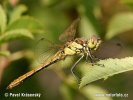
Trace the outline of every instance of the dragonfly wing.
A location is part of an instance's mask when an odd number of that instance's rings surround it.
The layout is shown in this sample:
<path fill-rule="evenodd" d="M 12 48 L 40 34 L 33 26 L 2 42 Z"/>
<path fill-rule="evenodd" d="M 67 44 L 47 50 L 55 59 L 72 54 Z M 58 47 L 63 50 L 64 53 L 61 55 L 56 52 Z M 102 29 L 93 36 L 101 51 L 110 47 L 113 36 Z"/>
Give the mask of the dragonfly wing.
<path fill-rule="evenodd" d="M 80 18 L 76 18 L 78 19 L 75 19 L 69 27 L 60 35 L 59 40 L 65 42 L 71 40 L 73 40 L 74 39 L 77 27 L 80 20 Z"/>
<path fill-rule="evenodd" d="M 35 55 L 35 59 L 36 58 L 34 63 L 39 64 L 37 65 L 44 63 L 48 58 L 52 56 L 58 51 L 61 46 L 57 45 L 43 37 L 43 38 L 40 39 L 37 43 L 34 50 Z"/>

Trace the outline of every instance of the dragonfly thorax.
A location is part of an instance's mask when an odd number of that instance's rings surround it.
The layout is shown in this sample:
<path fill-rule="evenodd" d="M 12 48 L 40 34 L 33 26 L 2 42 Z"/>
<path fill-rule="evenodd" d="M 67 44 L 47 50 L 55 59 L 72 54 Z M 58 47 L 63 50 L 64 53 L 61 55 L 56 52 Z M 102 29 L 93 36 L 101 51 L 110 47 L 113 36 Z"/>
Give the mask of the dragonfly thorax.
<path fill-rule="evenodd" d="M 68 42 L 63 51 L 65 55 L 69 55 L 80 54 L 86 54 L 90 52 L 90 50 L 93 51 L 93 50 L 97 50 L 97 49 L 101 43 L 101 39 L 98 38 L 94 36 L 93 35 L 90 39 L 86 40 L 79 38 L 77 38 L 73 41 Z"/>
<path fill-rule="evenodd" d="M 65 55 L 69 55 L 80 54 L 82 52 L 83 48 L 83 46 L 82 45 L 75 42 L 76 41 L 72 41 L 68 43 L 68 44 L 64 49 L 64 53 Z"/>

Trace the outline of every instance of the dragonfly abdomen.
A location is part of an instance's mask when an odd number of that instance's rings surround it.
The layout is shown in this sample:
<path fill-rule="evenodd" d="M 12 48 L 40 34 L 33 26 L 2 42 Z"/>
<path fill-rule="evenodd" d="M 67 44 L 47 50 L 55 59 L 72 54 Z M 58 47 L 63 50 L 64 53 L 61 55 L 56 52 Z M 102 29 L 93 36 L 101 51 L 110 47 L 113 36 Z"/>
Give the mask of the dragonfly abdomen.
<path fill-rule="evenodd" d="M 49 59 L 43 64 L 35 69 L 34 69 L 23 75 L 19 77 L 15 80 L 9 84 L 9 87 L 8 85 L 7 89 L 11 89 L 16 86 L 20 84 L 21 82 L 29 77 L 30 77 L 39 71 L 55 63 L 60 60 L 61 57 L 62 59 L 66 56 L 62 56 L 60 51 L 58 52 L 54 55 L 54 56 Z"/>

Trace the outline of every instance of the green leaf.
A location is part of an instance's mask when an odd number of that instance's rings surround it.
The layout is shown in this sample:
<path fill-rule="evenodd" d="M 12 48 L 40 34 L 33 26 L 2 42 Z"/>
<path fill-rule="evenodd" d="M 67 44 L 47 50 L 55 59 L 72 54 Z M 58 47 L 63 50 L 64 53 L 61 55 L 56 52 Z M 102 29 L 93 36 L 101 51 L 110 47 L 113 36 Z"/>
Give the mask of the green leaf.
<path fill-rule="evenodd" d="M 64 100 L 73 100 L 73 92 L 72 88 L 71 88 L 65 84 L 62 84 L 60 88 L 60 91 L 62 95 L 64 98 Z"/>
<path fill-rule="evenodd" d="M 19 29 L 26 29 L 32 32 L 42 32 L 42 27 L 40 23 L 38 21 L 31 17 L 27 16 L 23 17 L 22 17 L 17 20 L 11 24 L 7 27 L 7 32 L 8 30 Z"/>
<path fill-rule="evenodd" d="M 13 23 L 15 21 L 20 18 L 23 13 L 27 11 L 27 7 L 24 5 L 20 5 L 16 7 L 15 7 L 14 11 L 11 13 L 10 17 L 9 24 Z"/>
<path fill-rule="evenodd" d="M 133 29 L 133 13 L 129 12 L 131 13 L 127 12 L 129 13 L 121 13 L 114 16 L 109 23 L 108 30 L 107 31 L 106 38 L 109 39 L 123 32 Z"/>
<path fill-rule="evenodd" d="M 103 78 L 106 79 L 110 76 L 121 73 L 126 72 L 132 70 L 133 70 L 133 57 L 128 57 L 120 59 L 115 58 L 117 59 L 111 59 L 101 60 L 97 63 L 100 64 L 104 65 L 104 67 L 102 66 L 100 66 L 96 65 L 92 66 L 89 64 L 85 64 L 79 66 L 82 66 L 82 71 L 84 75 L 81 80 L 80 86 L 79 86 L 80 88 L 90 83 Z"/>
<path fill-rule="evenodd" d="M 90 29 L 94 28 L 94 31 L 97 31 L 93 34 L 98 33 L 100 32 L 100 23 L 98 23 L 98 21 L 95 15 L 94 14 L 95 7 L 97 6 L 96 3 L 97 5 L 97 0 L 88 0 L 90 1 L 86 0 L 79 1 L 81 0 L 77 1 L 77 5 L 78 3 L 77 8 L 77 9 L 81 17 L 81 18 L 85 16 L 87 18 L 87 22 L 85 22 L 89 24 L 88 25 L 92 28 Z M 84 34 L 83 32 L 82 34 Z"/>
<path fill-rule="evenodd" d="M 110 93 L 106 92 L 108 91 L 98 86 L 93 85 L 89 85 L 80 90 L 83 95 L 89 99 L 87 100 L 114 100 L 109 96 L 107 96 L 105 95 Z"/>
<path fill-rule="evenodd" d="M 7 17 L 5 12 L 1 5 L 0 6 L 0 34 L 3 33 L 6 28 L 7 21 Z"/>
<path fill-rule="evenodd" d="M 27 30 L 23 29 L 17 29 L 15 30 L 11 30 L 7 32 L 0 36 L 0 43 L 8 42 L 12 40 L 14 40 L 19 38 L 26 37 L 32 39 L 33 37 L 32 33 Z"/>
<path fill-rule="evenodd" d="M 128 5 L 128 7 L 133 8 L 133 0 L 121 0 L 120 2 L 121 4 Z"/>
<path fill-rule="evenodd" d="M 6 57 L 10 55 L 10 52 L 6 50 L 7 51 L 0 51 L 0 56 L 5 56 Z"/>
<path fill-rule="evenodd" d="M 127 4 L 133 4 L 133 0 L 121 0 L 122 3 Z"/>
<path fill-rule="evenodd" d="M 48 7 L 46 6 L 53 6 L 57 4 L 57 3 L 61 1 L 59 0 L 42 0 L 41 2 L 44 6 Z"/>
<path fill-rule="evenodd" d="M 82 18 L 80 22 L 81 23 L 80 26 L 80 32 L 83 37 L 88 37 L 93 34 L 94 34 L 98 33 L 95 31 L 95 29 L 90 21 L 86 16 L 82 16 Z"/>

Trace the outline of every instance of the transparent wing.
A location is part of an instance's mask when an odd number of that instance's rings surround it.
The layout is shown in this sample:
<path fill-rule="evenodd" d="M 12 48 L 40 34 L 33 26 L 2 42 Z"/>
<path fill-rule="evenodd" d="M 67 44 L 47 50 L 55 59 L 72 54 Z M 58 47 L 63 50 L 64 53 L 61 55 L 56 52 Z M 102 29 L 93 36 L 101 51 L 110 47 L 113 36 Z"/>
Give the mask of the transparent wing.
<path fill-rule="evenodd" d="M 77 27 L 80 20 L 80 18 L 76 18 L 78 19 L 75 19 L 69 27 L 60 35 L 59 40 L 63 42 L 70 41 L 68 40 L 73 40 L 74 39 Z"/>
<path fill-rule="evenodd" d="M 34 52 L 35 54 L 36 59 L 35 57 L 35 63 L 39 64 L 43 64 L 48 58 L 52 56 L 59 50 L 61 46 L 55 44 L 43 37 L 44 38 L 42 38 L 39 40 L 37 42 L 35 46 Z"/>

